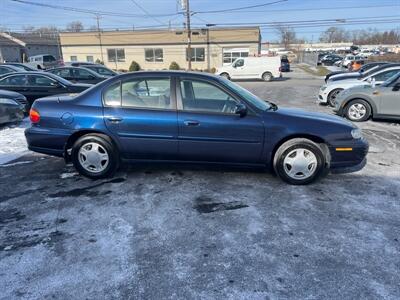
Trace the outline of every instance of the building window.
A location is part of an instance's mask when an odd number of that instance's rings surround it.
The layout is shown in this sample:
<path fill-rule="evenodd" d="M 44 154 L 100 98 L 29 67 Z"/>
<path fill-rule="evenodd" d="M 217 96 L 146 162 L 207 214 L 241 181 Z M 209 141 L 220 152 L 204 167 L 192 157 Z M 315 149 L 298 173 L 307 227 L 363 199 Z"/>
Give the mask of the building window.
<path fill-rule="evenodd" d="M 147 48 L 149 49 L 145 49 L 145 58 L 146 62 L 163 62 L 163 49 L 161 48 Z"/>
<path fill-rule="evenodd" d="M 77 61 L 77 56 L 70 56 L 70 61 Z"/>
<path fill-rule="evenodd" d="M 241 48 L 234 49 L 230 48 L 232 49 L 224 49 L 223 52 L 223 64 L 226 65 L 230 64 L 238 58 L 244 57 L 248 57 L 249 53 L 249 50 L 247 49 L 239 49 Z"/>
<path fill-rule="evenodd" d="M 191 61 L 196 62 L 204 62 L 205 60 L 205 48 L 191 48 L 190 55 L 188 49 L 186 51 L 186 59 L 188 62 L 190 56 L 191 60 Z"/>
<path fill-rule="evenodd" d="M 88 62 L 94 62 L 94 57 L 92 56 L 86 56 L 87 63 Z"/>
<path fill-rule="evenodd" d="M 111 62 L 125 62 L 125 50 L 123 49 L 107 49 L 108 61 Z"/>

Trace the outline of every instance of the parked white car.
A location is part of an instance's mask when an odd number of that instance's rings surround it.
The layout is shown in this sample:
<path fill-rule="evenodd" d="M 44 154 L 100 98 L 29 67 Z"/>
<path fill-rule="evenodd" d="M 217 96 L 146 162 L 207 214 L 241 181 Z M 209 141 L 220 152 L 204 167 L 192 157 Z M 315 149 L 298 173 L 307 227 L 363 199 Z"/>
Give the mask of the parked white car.
<path fill-rule="evenodd" d="M 335 100 L 339 93 L 344 90 L 351 87 L 364 85 L 368 85 L 372 84 L 379 85 L 396 74 L 400 72 L 400 66 L 396 66 L 373 72 L 368 76 L 358 79 L 349 79 L 334 81 L 328 81 L 328 83 L 322 86 L 319 91 L 318 98 L 319 103 L 324 104 L 328 104 L 331 106 L 335 106 Z"/>
<path fill-rule="evenodd" d="M 281 64 L 280 56 L 276 56 L 272 57 L 245 57 L 236 59 L 232 64 L 222 67 L 217 69 L 215 74 L 225 77 L 229 79 L 262 79 L 265 81 L 270 81 L 281 76 L 280 68 Z"/>
<path fill-rule="evenodd" d="M 342 62 L 342 66 L 346 68 L 348 68 L 350 65 L 352 61 L 358 60 L 362 60 L 362 57 L 358 55 L 355 55 L 349 54 L 345 56 Z"/>

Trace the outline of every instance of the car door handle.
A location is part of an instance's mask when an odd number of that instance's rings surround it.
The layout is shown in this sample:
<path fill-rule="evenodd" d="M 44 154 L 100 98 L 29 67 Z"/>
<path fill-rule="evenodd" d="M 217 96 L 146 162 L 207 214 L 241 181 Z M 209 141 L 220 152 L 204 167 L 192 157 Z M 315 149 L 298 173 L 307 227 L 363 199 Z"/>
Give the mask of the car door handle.
<path fill-rule="evenodd" d="M 119 117 L 109 117 L 106 119 L 112 123 L 120 123 L 123 119 Z"/>
<path fill-rule="evenodd" d="M 195 120 L 185 120 L 184 123 L 186 126 L 199 126 L 200 124 L 200 122 Z"/>

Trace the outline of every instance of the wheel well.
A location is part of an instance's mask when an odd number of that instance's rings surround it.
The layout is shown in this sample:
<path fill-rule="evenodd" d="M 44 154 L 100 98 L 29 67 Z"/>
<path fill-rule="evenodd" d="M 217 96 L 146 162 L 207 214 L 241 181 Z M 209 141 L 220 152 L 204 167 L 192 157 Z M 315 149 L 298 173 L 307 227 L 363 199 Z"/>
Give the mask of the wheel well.
<path fill-rule="evenodd" d="M 269 165 L 269 166 L 273 171 L 273 165 L 274 157 L 277 151 L 282 144 L 292 139 L 299 138 L 309 139 L 310 140 L 318 144 L 325 145 L 322 147 L 325 152 L 326 155 L 329 155 L 329 149 L 328 149 L 325 141 L 321 138 L 317 136 L 306 134 L 294 134 L 296 135 L 292 135 L 285 137 L 278 142 L 273 149 L 270 160 Z M 327 156 L 327 161 L 330 160 L 329 156 L 328 158 Z"/>
<path fill-rule="evenodd" d="M 110 141 L 118 150 L 118 146 L 114 140 L 108 135 L 103 132 L 99 131 L 91 130 L 80 130 L 71 135 L 68 139 L 65 145 L 64 150 L 64 157 L 66 161 L 69 161 L 70 159 L 70 155 L 68 152 L 68 150 L 72 148 L 73 144 L 81 137 L 88 134 L 98 134 L 102 135 L 110 140 Z"/>

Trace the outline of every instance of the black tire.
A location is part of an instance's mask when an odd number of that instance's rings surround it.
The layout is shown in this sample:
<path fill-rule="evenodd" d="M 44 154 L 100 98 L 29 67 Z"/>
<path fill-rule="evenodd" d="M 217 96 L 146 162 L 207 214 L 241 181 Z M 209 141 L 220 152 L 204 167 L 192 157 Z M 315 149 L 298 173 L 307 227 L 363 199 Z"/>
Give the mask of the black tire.
<path fill-rule="evenodd" d="M 88 134 L 79 138 L 74 144 L 72 148 L 71 155 L 71 160 L 74 166 L 80 174 L 93 179 L 97 179 L 111 177 L 119 167 L 119 154 L 116 148 L 113 144 L 110 138 L 105 135 L 101 134 Z M 81 163 L 79 157 L 79 152 L 81 148 L 90 143 L 95 143 L 101 145 L 102 149 L 106 151 L 108 155 L 109 160 L 107 165 L 103 171 L 97 172 L 92 172 L 86 169 Z"/>
<path fill-rule="evenodd" d="M 266 72 L 262 74 L 262 78 L 263 80 L 268 82 L 272 81 L 273 77 L 272 73 L 268 72 Z"/>
<path fill-rule="evenodd" d="M 329 106 L 334 107 L 335 105 L 335 100 L 338 94 L 342 91 L 344 90 L 342 88 L 338 88 L 333 90 L 328 94 L 327 101 Z"/>
<path fill-rule="evenodd" d="M 220 76 L 225 78 L 229 80 L 230 80 L 230 77 L 228 73 L 224 72 L 225 73 L 221 73 Z"/>
<path fill-rule="evenodd" d="M 300 138 L 294 138 L 284 143 L 279 147 L 274 156 L 273 162 L 273 166 L 276 173 L 281 179 L 287 183 L 294 185 L 304 185 L 309 184 L 317 180 L 323 176 L 327 173 L 326 155 L 324 151 L 320 145 L 308 139 Z M 314 154 L 316 159 L 316 164 L 314 164 L 314 168 L 313 172 L 309 177 L 305 178 L 294 178 L 288 175 L 285 169 L 284 163 L 285 159 L 290 153 L 297 149 L 304 149 Z"/>
<path fill-rule="evenodd" d="M 345 107 L 344 112 L 345 117 L 350 120 L 354 122 L 362 122 L 368 120 L 371 116 L 372 111 L 371 107 L 368 102 L 362 99 L 354 99 L 349 102 Z M 362 116 L 358 118 L 357 119 L 353 113 L 352 114 L 351 107 L 355 105 L 360 105 L 364 107 L 365 107 L 365 114 Z"/>

